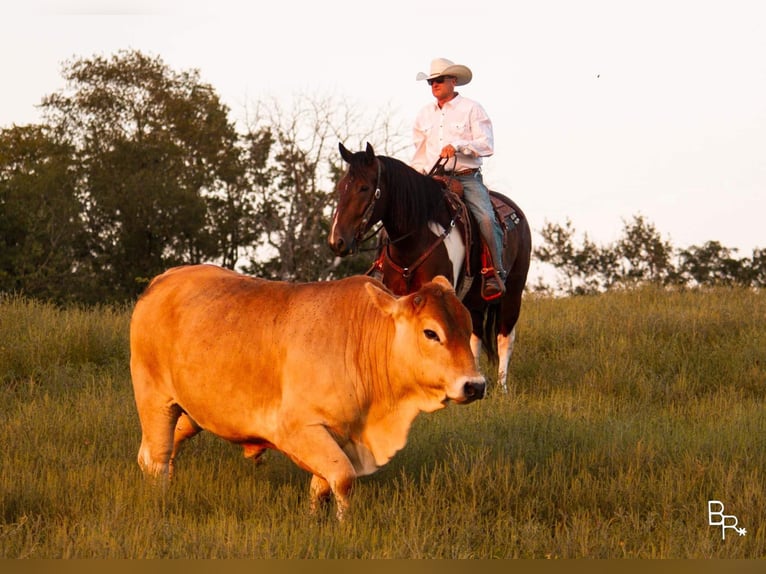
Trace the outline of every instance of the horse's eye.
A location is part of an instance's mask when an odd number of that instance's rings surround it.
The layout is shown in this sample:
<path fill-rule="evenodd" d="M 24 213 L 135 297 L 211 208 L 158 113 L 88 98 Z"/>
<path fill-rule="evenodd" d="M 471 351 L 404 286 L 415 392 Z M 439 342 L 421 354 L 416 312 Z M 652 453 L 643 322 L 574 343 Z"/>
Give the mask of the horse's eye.
<path fill-rule="evenodd" d="M 360 193 L 366 193 L 370 190 L 370 186 L 366 185 L 362 185 L 359 190 Z"/>
<path fill-rule="evenodd" d="M 438 342 L 440 342 L 440 338 L 436 332 L 430 329 L 425 329 L 423 332 L 426 338 L 433 341 Z"/>

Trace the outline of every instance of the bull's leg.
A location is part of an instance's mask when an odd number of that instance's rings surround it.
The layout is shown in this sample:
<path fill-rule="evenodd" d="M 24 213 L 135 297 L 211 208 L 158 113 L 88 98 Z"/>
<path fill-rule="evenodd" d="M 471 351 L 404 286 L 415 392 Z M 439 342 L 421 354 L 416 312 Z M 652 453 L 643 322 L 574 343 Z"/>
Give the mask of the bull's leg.
<path fill-rule="evenodd" d="M 328 500 L 332 493 L 331 487 L 327 480 L 317 475 L 313 475 L 310 485 L 310 512 L 314 515 L 317 511 L 320 504 Z"/>
<path fill-rule="evenodd" d="M 174 430 L 176 422 L 181 414 L 181 410 L 177 405 L 170 403 L 158 403 L 138 398 L 137 402 L 139 406 L 139 415 L 142 431 L 142 440 L 138 455 L 138 463 L 144 473 L 148 477 L 167 481 L 170 477 L 170 462 L 174 449 Z"/>
<path fill-rule="evenodd" d="M 254 462 L 260 464 L 261 457 L 267 447 L 261 444 L 247 443 L 243 443 L 243 453 L 245 458 L 252 458 Z"/>
<path fill-rule="evenodd" d="M 338 519 L 342 521 L 349 508 L 349 498 L 356 475 L 353 465 L 326 428 L 322 426 L 303 427 L 298 429 L 292 427 L 279 442 L 280 449 L 300 466 L 313 474 L 310 490 L 312 511 L 316 510 L 321 500 L 332 492 L 335 498 L 337 508 L 336 513 Z"/>
<path fill-rule="evenodd" d="M 173 440 L 173 448 L 169 462 L 169 478 L 172 478 L 173 472 L 173 463 L 180 449 L 181 444 L 186 440 L 201 432 L 202 428 L 190 417 L 185 413 L 182 412 L 175 425 Z"/>
<path fill-rule="evenodd" d="M 498 356 L 498 382 L 501 386 L 503 393 L 508 393 L 507 382 L 507 378 L 508 368 L 513 352 L 515 341 L 516 329 L 515 325 L 508 335 L 498 334 L 497 340 Z"/>

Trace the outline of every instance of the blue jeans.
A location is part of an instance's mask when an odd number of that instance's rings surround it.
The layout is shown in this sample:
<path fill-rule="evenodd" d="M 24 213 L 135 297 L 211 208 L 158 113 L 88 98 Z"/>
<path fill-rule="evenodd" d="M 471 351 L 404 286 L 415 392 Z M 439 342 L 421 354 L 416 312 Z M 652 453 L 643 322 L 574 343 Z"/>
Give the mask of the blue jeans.
<path fill-rule="evenodd" d="M 465 201 L 477 221 L 481 234 L 488 246 L 496 272 L 504 274 L 502 259 L 502 230 L 496 220 L 487 187 L 483 183 L 481 171 L 456 177 L 463 186 Z"/>

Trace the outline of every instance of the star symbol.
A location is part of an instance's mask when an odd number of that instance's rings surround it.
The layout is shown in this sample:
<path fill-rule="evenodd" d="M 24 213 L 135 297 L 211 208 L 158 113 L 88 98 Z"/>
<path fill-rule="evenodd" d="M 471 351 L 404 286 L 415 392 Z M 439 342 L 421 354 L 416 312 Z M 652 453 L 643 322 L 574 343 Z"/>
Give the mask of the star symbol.
<path fill-rule="evenodd" d="M 745 536 L 747 532 L 745 527 L 741 528 L 738 528 L 736 529 L 740 536 Z"/>

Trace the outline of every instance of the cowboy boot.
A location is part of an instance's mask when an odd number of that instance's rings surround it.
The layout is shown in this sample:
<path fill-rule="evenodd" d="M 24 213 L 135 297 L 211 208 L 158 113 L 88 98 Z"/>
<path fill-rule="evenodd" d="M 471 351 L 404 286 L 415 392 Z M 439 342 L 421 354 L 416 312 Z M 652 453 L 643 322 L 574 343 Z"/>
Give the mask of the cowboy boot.
<path fill-rule="evenodd" d="M 500 297 L 506 292 L 505 281 L 507 275 L 502 266 L 501 259 L 493 254 L 486 241 L 483 241 L 482 265 L 481 274 L 483 278 L 482 291 L 482 295 L 485 300 L 490 301 Z M 496 264 L 499 260 L 500 264 Z"/>

